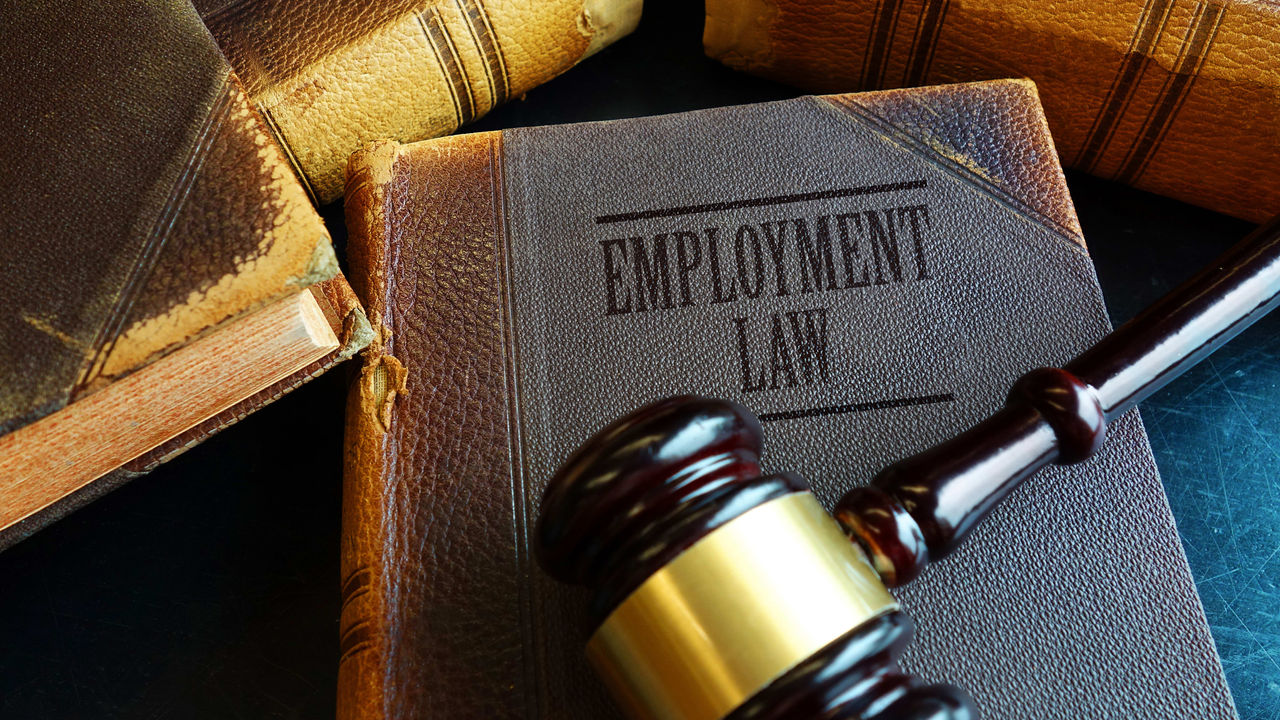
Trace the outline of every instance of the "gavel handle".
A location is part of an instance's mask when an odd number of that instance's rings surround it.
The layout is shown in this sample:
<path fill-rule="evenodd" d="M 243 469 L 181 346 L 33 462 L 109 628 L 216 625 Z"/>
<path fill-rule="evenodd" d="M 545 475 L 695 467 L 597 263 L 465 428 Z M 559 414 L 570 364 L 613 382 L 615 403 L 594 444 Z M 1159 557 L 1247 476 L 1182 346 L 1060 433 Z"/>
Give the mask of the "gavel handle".
<path fill-rule="evenodd" d="M 850 536 L 864 546 L 886 583 L 893 587 L 911 581 L 927 563 L 951 552 L 989 511 L 1025 478 L 1049 463 L 1070 464 L 1087 459 L 1103 444 L 1106 424 L 1155 392 L 1280 304 L 1280 219 L 1278 215 L 1218 258 L 1213 263 L 1061 368 L 1043 368 L 1031 371 L 1016 381 L 1002 410 L 954 438 L 886 468 L 867 486 L 848 493 L 836 507 L 836 516 Z"/>

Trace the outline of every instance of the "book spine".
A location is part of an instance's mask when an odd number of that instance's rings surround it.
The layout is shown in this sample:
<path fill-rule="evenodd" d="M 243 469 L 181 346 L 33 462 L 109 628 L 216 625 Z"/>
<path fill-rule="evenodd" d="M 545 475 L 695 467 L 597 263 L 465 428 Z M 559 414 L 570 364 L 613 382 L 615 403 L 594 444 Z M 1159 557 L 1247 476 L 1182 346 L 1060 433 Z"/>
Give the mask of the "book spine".
<path fill-rule="evenodd" d="M 707 0 L 704 39 L 706 54 L 734 68 L 817 92 L 841 92 L 1020 76 L 1036 80 L 1063 164 L 1248 220 L 1263 221 L 1280 203 L 1280 146 L 1273 140 L 1280 131 L 1280 66 L 1265 59 L 1280 56 L 1280 5 L 1273 0 L 1121 0 L 1105 3 L 1012 3 L 1005 0 L 743 0 Z"/>
<path fill-rule="evenodd" d="M 252 95 L 320 202 L 330 202 L 342 194 L 344 166 L 351 151 L 383 137 L 406 142 L 445 135 L 567 70 L 582 59 L 630 32 L 639 21 L 642 0 L 548 0 L 532 3 L 507 0 L 435 0 L 418 9 L 373 23 L 357 15 L 350 18 L 312 18 L 320 9 L 274 7 L 298 3 L 233 4 L 205 18 L 234 65 L 251 78 Z M 273 64 L 271 53 L 289 55 L 288 45 L 324 42 L 311 36 L 275 38 L 269 28 L 281 15 L 291 23 L 315 24 L 317 34 L 341 32 L 346 36 L 311 62 L 296 63 L 286 56 Z M 298 46 L 296 55 L 313 49 Z"/>
<path fill-rule="evenodd" d="M 482 717 L 543 716 L 526 579 L 531 572 L 528 557 L 513 550 L 529 546 L 516 410 L 518 399 L 506 244 L 502 134 L 496 131 L 452 136 L 412 146 L 382 146 L 353 158 L 348 187 L 349 259 L 377 332 L 348 408 L 343 540 L 343 595 L 339 719 L 435 717 L 462 708 Z"/>
<path fill-rule="evenodd" d="M 391 409 L 397 393 L 404 391 L 405 369 L 391 353 L 387 319 L 388 263 L 388 189 L 399 148 L 396 142 L 386 142 L 358 152 L 352 160 L 347 199 L 348 250 L 355 288 L 365 305 L 372 330 L 362 367 L 349 392 L 346 412 L 341 561 L 341 600 L 337 716 L 341 720 L 386 716 L 386 685 L 381 679 L 388 651 L 385 636 L 377 631 L 387 616 L 382 551 L 386 546 L 387 518 L 363 516 L 370 508 L 381 508 L 380 489 L 384 487 L 386 468 L 384 461 Z"/>

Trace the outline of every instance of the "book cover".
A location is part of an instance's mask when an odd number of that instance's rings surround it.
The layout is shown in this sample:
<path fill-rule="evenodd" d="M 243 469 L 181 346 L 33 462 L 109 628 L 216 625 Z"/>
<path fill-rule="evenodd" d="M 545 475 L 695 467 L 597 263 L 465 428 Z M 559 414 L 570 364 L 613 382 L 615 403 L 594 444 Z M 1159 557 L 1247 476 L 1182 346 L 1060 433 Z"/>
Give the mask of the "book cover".
<path fill-rule="evenodd" d="M 1065 165 L 1255 222 L 1267 220 L 1280 206 L 1280 105 L 1275 101 L 1280 85 L 1280 5 L 1272 0 L 1122 0 L 1102 3 L 947 0 L 707 0 L 704 39 L 706 53 L 729 66 L 816 92 L 843 92 L 1026 75 L 1038 84 L 1051 130 Z"/>
<path fill-rule="evenodd" d="M 633 30 L 641 17 L 640 0 L 285 0 L 196 0 L 195 5 L 247 88 L 251 100 L 264 115 L 319 201 L 328 202 L 341 196 L 346 158 L 366 143 L 386 137 L 406 141 L 446 135 L 502 103 L 520 97 Z"/>
<path fill-rule="evenodd" d="M 0 277 L 0 480 L 0 546 L 8 544 L 114 484 L 104 479 L 125 464 L 139 472 L 358 350 L 369 340 L 368 322 L 340 271 L 325 226 L 192 6 L 168 0 L 87 4 L 70 0 L 46 0 L 36 3 L 4 3 L 10 41 L 0 53 L 0 92 L 9 110 L 0 121 L 0 153 L 5 159 L 0 216 L 5 232 Z M 227 333 L 258 332 L 251 346 L 263 360 L 189 398 L 167 398 L 172 413 L 135 452 L 104 440 L 107 434 L 149 420 L 118 384 L 137 384 L 132 397 L 146 400 L 189 381 L 197 384 L 218 370 L 216 353 L 237 354 Z M 280 357 L 271 334 L 283 326 L 298 329 L 305 352 Z M 125 455 L 87 463 L 78 453 L 91 447 Z M 108 408 L 98 421 L 77 423 L 91 405 Z M 188 412 L 196 400 L 207 405 L 201 412 Z M 204 362 L 205 371 L 182 374 Z"/>
<path fill-rule="evenodd" d="M 995 82 L 793 100 L 648 118 L 481 133 L 406 145 L 379 143 L 352 158 L 347 209 L 353 284 L 369 311 L 376 336 L 349 399 L 345 479 L 339 717 L 617 717 L 585 659 L 585 593 L 552 582 L 535 566 L 528 543 L 542 489 L 556 466 L 605 423 L 655 398 L 684 393 L 735 399 L 757 412 L 766 426 L 765 470 L 797 470 L 827 505 L 881 467 L 961 430 L 1000 406 L 1011 381 L 1033 367 L 1062 363 L 1109 331 L 1103 303 L 1033 84 L 1026 81 Z M 1232 718 L 1234 710 L 1137 412 L 1112 425 L 1108 447 L 1092 463 L 1051 469 L 1023 485 L 960 550 L 899 595 L 920 629 L 904 665 L 928 681 L 949 681 L 971 690 L 986 718 Z"/>

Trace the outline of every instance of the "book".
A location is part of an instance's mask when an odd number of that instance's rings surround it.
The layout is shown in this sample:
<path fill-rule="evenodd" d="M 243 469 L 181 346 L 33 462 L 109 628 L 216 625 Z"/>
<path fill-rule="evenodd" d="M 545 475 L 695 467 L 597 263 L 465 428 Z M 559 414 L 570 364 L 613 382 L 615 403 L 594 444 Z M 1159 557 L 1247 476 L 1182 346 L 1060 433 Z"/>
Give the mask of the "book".
<path fill-rule="evenodd" d="M 384 138 L 409 141 L 445 135 L 560 74 L 634 29 L 640 16 L 642 0 L 374 0 L 195 0 L 195 5 L 243 81 L 248 92 L 318 200 L 327 203 L 342 195 L 344 169 L 349 155 L 368 142 Z"/>
<path fill-rule="evenodd" d="M 1036 80 L 1062 162 L 1071 167 L 1255 222 L 1266 221 L 1280 206 L 1280 106 L 1275 102 L 1280 82 L 1280 4 L 1272 0 L 1122 0 L 1100 3 L 921 0 L 706 0 L 705 53 L 731 67 L 817 92 L 838 92 L 1023 76 Z"/>
<path fill-rule="evenodd" d="M 0 216 L 6 237 L 0 269 L 0 547 L 4 547 L 208 435 L 359 350 L 371 337 L 362 309 L 342 275 L 324 224 L 197 14 L 187 3 L 155 0 L 95 4 L 52 0 L 6 9 L 15 41 L 0 57 L 0 94 L 9 110 L 0 121 L 0 152 L 5 158 Z"/>
<path fill-rule="evenodd" d="M 552 582 L 531 559 L 530 538 L 543 488 L 557 465 L 598 428 L 647 402 L 681 393 L 735 399 L 764 421 L 766 471 L 797 470 L 827 506 L 880 468 L 962 430 L 1000 406 L 1012 380 L 1033 367 L 1062 364 L 1110 330 L 1100 292 L 1032 82 L 1015 80 L 788 100 L 654 117 L 460 135 L 408 145 L 380 143 L 353 155 L 346 183 L 352 285 L 366 305 L 375 334 L 349 398 L 344 477 L 339 718 L 497 717 L 618 718 L 585 658 L 587 592 Z M 1154 719 L 1235 717 L 1232 703 L 1139 417 L 1134 411 L 1113 424 L 1102 455 L 1087 464 L 1053 468 L 1025 482 L 964 546 L 898 595 L 919 628 L 904 665 L 929 681 L 953 682 L 973 693 L 985 718 L 1133 717 Z"/>

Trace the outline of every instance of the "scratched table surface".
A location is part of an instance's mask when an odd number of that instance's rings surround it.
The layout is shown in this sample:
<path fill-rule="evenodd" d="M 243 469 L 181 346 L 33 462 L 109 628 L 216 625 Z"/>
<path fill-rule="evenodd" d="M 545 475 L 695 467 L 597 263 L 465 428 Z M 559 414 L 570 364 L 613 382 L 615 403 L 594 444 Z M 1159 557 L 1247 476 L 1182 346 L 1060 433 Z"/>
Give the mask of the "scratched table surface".
<path fill-rule="evenodd" d="M 0 555 L 0 718 L 326 718 L 334 714 L 338 631 L 338 571 L 342 417 L 347 374 L 339 368 L 164 466 Z M 1246 720 L 1280 720 L 1280 316 L 1277 312 L 1141 406 L 1182 539 L 1238 708 Z M 651 3 L 636 34 L 475 125 L 482 129 L 647 115 L 795 96 L 794 90 L 730 72 L 700 55 L 700 3 Z M 1249 230 L 1245 223 L 1098 179 L 1072 174 L 1068 178 L 1114 321 L 1123 322 Z M 340 206 L 324 209 L 341 251 L 343 235 Z"/>

